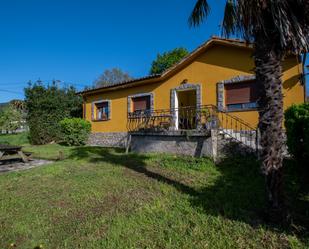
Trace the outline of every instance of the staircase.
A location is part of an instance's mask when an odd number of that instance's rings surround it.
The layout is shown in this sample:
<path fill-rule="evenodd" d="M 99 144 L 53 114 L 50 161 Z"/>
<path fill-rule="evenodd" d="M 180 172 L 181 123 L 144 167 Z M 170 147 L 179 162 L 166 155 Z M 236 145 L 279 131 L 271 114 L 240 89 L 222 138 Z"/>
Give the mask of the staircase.
<path fill-rule="evenodd" d="M 227 112 L 219 110 L 215 105 L 203 105 L 196 107 L 186 107 L 170 109 L 152 110 L 143 111 L 128 113 L 128 120 L 127 127 L 130 133 L 170 135 L 197 134 L 203 135 L 208 134 L 213 130 L 218 130 L 219 135 L 227 141 L 233 141 L 238 143 L 249 150 L 257 153 L 259 148 L 258 143 L 259 138 L 257 129 L 241 119 Z"/>
<path fill-rule="evenodd" d="M 243 120 L 227 112 L 217 110 L 217 116 L 218 122 L 217 126 L 220 135 L 222 135 L 224 139 L 227 139 L 239 143 L 257 154 L 259 149 L 259 138 L 258 129 L 252 126 Z"/>

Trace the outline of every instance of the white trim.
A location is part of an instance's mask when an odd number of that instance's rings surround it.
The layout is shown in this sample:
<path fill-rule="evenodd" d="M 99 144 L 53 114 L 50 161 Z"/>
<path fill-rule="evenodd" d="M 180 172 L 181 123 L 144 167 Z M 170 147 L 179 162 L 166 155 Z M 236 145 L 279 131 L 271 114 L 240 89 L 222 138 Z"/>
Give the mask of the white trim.
<path fill-rule="evenodd" d="M 179 101 L 177 91 L 174 91 L 175 97 L 174 95 L 175 101 L 175 109 L 176 107 L 175 112 L 175 129 L 178 130 L 179 128 L 179 109 L 178 111 L 179 105 Z"/>

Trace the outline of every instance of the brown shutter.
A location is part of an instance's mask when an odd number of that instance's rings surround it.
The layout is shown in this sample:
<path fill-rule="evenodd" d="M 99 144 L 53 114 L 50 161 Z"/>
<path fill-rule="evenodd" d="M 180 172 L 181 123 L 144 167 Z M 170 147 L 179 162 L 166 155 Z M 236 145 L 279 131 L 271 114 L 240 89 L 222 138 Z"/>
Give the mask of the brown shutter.
<path fill-rule="evenodd" d="M 100 102 L 102 103 L 98 103 L 96 104 L 97 108 L 108 108 L 108 102 Z"/>
<path fill-rule="evenodd" d="M 144 96 L 142 97 L 138 97 L 132 98 L 133 106 L 133 111 L 142 110 L 149 110 L 150 108 L 150 96 Z"/>
<path fill-rule="evenodd" d="M 256 102 L 258 98 L 258 92 L 257 85 L 255 81 L 251 81 L 253 82 L 236 83 L 228 84 L 225 85 L 225 101 L 226 105 L 233 104 L 247 103 Z"/>

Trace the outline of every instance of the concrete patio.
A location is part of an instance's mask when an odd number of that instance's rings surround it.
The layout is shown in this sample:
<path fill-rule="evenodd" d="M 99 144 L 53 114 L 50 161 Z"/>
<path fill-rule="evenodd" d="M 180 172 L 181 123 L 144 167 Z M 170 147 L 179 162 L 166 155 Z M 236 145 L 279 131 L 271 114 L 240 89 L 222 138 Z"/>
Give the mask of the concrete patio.
<path fill-rule="evenodd" d="M 30 160 L 29 162 L 25 163 L 19 160 L 9 160 L 1 162 L 0 163 L 0 174 L 2 173 L 18 171 L 25 170 L 38 167 L 52 163 L 54 161 L 43 160 L 37 159 L 39 160 L 34 159 L 36 160 Z"/>

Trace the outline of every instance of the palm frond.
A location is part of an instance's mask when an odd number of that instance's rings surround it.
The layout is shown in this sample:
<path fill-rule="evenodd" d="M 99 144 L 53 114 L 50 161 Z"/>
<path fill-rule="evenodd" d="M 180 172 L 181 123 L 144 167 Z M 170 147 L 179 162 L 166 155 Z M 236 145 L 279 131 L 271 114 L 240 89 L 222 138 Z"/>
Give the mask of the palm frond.
<path fill-rule="evenodd" d="M 235 0 L 227 0 L 226 3 L 224 12 L 224 16 L 222 24 L 222 35 L 226 37 L 228 37 L 231 35 L 235 35 L 237 31 L 238 26 L 237 7 Z"/>
<path fill-rule="evenodd" d="M 227 29 L 224 33 L 229 34 L 241 34 L 246 39 L 252 39 L 256 38 L 257 33 L 262 34 L 267 40 L 263 41 L 274 45 L 279 49 L 285 51 L 289 50 L 296 53 L 300 53 L 309 49 L 309 19 L 308 14 L 309 0 L 245 0 L 228 0 L 228 2 L 233 2 L 234 13 L 227 15 L 227 20 L 223 27 Z M 233 3 L 227 4 L 226 11 L 231 12 L 232 4 Z M 232 21 L 235 21 L 234 26 L 228 26 Z"/>
<path fill-rule="evenodd" d="M 286 51 L 292 51 L 296 53 L 300 53 L 305 51 L 309 51 L 309 0 L 226 0 L 225 12 L 222 24 L 222 35 L 227 36 L 233 35 L 240 36 L 249 41 L 255 41 L 258 36 L 263 36 L 264 42 L 266 44 L 270 44 L 279 50 Z M 208 16 L 210 9 L 207 0 L 197 0 L 196 4 L 189 19 L 189 24 L 192 26 L 197 26 Z"/>
<path fill-rule="evenodd" d="M 190 16 L 188 21 L 190 26 L 197 26 L 203 22 L 207 17 L 208 16 L 210 11 L 210 7 L 207 1 L 208 0 L 198 0 Z"/>

